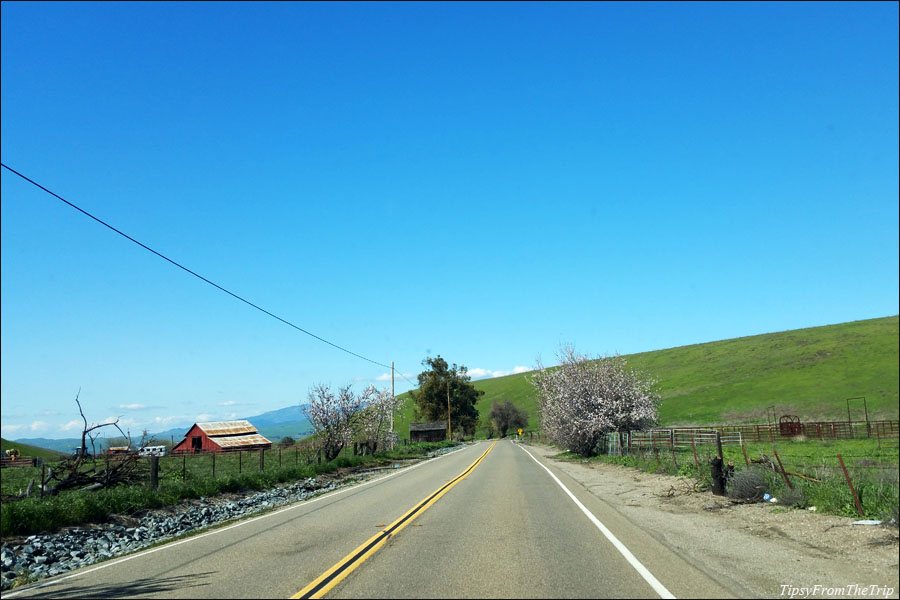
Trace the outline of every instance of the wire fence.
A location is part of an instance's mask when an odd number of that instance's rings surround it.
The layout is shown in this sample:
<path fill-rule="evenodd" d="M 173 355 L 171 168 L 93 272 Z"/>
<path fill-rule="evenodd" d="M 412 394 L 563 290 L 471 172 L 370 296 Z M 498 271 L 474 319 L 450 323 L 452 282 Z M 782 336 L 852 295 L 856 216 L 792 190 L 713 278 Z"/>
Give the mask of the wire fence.
<path fill-rule="evenodd" d="M 887 518 L 897 520 L 896 510 L 900 478 L 898 448 L 884 443 L 890 438 L 883 436 L 877 440 L 862 438 L 825 440 L 825 444 L 795 436 L 774 441 L 745 441 L 741 431 L 686 427 L 609 433 L 603 438 L 602 451 L 616 462 L 652 471 L 695 477 L 698 481 L 710 483 L 721 477 L 720 491 L 725 494 L 736 473 L 743 471 L 755 471 L 765 475 L 771 496 L 784 495 L 793 506 L 819 504 L 838 514 L 880 516 L 888 514 Z"/>

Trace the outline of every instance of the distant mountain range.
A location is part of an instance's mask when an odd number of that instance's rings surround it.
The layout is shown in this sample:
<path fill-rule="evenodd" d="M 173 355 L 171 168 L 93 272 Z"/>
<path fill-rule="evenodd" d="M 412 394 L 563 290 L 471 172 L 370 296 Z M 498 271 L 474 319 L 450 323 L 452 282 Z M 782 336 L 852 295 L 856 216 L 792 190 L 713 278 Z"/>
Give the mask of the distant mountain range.
<path fill-rule="evenodd" d="M 262 435 L 274 442 L 278 441 L 282 438 L 287 436 L 297 439 L 310 435 L 313 431 L 312 427 L 302 411 L 303 406 L 293 406 L 266 412 L 258 415 L 240 418 L 250 421 Z M 81 438 L 71 438 L 54 439 L 42 438 L 20 438 L 12 441 L 59 452 L 70 453 L 81 444 Z M 152 439 L 163 441 L 170 441 L 179 442 L 193 424 L 186 427 L 176 428 L 149 434 Z M 97 452 L 106 447 L 106 440 L 102 438 L 97 440 Z M 135 444 L 140 443 L 140 436 L 132 435 L 132 439 Z"/>

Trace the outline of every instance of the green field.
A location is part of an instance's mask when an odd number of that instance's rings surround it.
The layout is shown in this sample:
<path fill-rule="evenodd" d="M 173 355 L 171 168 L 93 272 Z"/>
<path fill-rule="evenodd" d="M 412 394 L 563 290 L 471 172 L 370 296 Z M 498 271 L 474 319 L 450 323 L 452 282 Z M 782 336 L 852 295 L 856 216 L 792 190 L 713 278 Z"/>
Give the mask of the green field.
<path fill-rule="evenodd" d="M 624 356 L 630 366 L 656 378 L 661 396 L 660 424 L 665 426 L 682 425 L 765 423 L 767 407 L 774 405 L 777 415 L 794 414 L 804 421 L 847 420 L 847 398 L 865 396 L 870 420 L 898 419 L 898 384 L 900 357 L 898 353 L 898 316 L 746 337 Z M 538 429 L 539 424 L 534 394 L 526 373 L 499 378 L 476 381 L 474 386 L 486 392 L 476 406 L 484 420 L 493 401 L 509 400 L 529 412 L 529 429 Z M 396 419 L 396 429 L 402 437 L 408 437 L 408 424 L 412 420 L 413 406 L 407 393 L 407 404 Z M 855 400 L 851 405 L 852 420 L 864 420 L 863 403 Z M 483 436 L 487 429 L 481 427 L 478 432 Z"/>

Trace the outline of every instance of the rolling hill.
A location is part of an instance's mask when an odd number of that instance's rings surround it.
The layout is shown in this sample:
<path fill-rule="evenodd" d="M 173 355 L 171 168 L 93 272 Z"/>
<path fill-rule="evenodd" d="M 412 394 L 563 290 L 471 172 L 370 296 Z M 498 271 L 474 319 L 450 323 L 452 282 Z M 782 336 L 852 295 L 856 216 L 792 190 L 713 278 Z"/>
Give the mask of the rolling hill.
<path fill-rule="evenodd" d="M 0 437 L 0 452 L 2 452 L 4 457 L 7 449 L 12 448 L 18 449 L 21 457 L 35 457 L 53 461 L 63 458 L 66 454 L 44 448 L 7 440 Z"/>
<path fill-rule="evenodd" d="M 745 337 L 634 354 L 624 355 L 630 367 L 656 378 L 661 396 L 660 425 L 698 425 L 722 423 L 763 423 L 767 421 L 767 408 L 774 405 L 777 415 L 792 414 L 806 420 L 847 420 L 847 398 L 865 397 L 870 420 L 898 419 L 898 382 L 900 367 L 898 316 Z M 475 387 L 485 392 L 476 406 L 484 423 L 477 432 L 483 437 L 487 431 L 487 415 L 493 402 L 508 400 L 527 411 L 531 431 L 539 428 L 536 398 L 529 380 L 533 372 L 475 381 Z M 298 405 L 247 417 L 266 436 L 275 441 L 283 436 L 300 437 L 312 431 Z M 414 406 L 407 392 L 399 397 L 406 401 L 395 417 L 395 429 L 402 438 L 408 438 L 409 423 L 414 420 Z M 48 440 L 35 438 L 16 440 L 36 446 L 70 452 L 80 440 Z M 154 434 L 156 439 L 177 441 L 188 431 L 187 427 Z M 852 420 L 864 419 L 862 399 L 850 403 Z"/>
<path fill-rule="evenodd" d="M 695 425 L 722 423 L 765 423 L 767 407 L 774 405 L 777 415 L 794 414 L 805 420 L 847 420 L 847 398 L 865 397 L 870 420 L 898 419 L 898 316 L 745 337 L 624 356 L 630 367 L 656 377 L 661 398 L 660 423 L 664 425 Z M 476 406 L 485 421 L 493 401 L 509 400 L 529 412 L 529 429 L 538 429 L 536 398 L 528 381 L 532 372 L 476 381 L 475 387 L 486 392 Z M 413 418 L 414 406 L 406 393 L 406 403 L 394 423 L 401 437 L 408 437 L 408 424 Z M 863 402 L 855 399 L 850 405 L 852 420 L 864 420 Z"/>

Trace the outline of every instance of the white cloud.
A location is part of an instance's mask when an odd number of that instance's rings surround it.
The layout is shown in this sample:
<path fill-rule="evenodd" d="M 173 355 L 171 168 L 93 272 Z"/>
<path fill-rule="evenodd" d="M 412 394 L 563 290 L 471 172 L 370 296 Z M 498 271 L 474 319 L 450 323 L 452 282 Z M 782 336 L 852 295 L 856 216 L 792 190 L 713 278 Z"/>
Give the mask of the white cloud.
<path fill-rule="evenodd" d="M 119 408 L 127 410 L 141 410 L 146 408 L 146 406 L 142 404 L 136 403 L 131 404 L 119 404 Z"/>
<path fill-rule="evenodd" d="M 23 429 L 27 427 L 26 425 L 18 424 L 8 424 L 4 423 L 2 428 L 6 431 L 14 432 Z"/>
<path fill-rule="evenodd" d="M 48 423 L 39 420 L 31 423 L 28 427 L 33 432 L 42 431 L 48 428 Z"/>
<path fill-rule="evenodd" d="M 82 429 L 83 425 L 83 421 L 72 420 L 65 424 L 61 426 L 61 430 L 67 431 L 79 429 Z"/>
<path fill-rule="evenodd" d="M 212 420 L 214 416 L 214 415 L 207 413 L 201 413 L 194 418 L 195 422 L 207 422 Z"/>
<path fill-rule="evenodd" d="M 228 400 L 230 401 L 227 401 L 219 403 L 219 406 L 231 406 L 236 404 L 236 401 L 232 400 Z"/>
<path fill-rule="evenodd" d="M 480 368 L 469 369 L 468 374 L 474 379 L 491 378 L 502 377 L 510 375 L 524 373 L 532 370 L 528 367 L 522 366 L 516 366 L 511 370 L 492 370 Z"/>
<path fill-rule="evenodd" d="M 376 377 L 376 381 L 391 381 L 391 374 L 392 373 L 388 372 L 383 374 Z M 405 378 L 412 378 L 414 374 L 410 373 L 405 373 L 403 374 L 395 372 L 395 381 Z"/>

